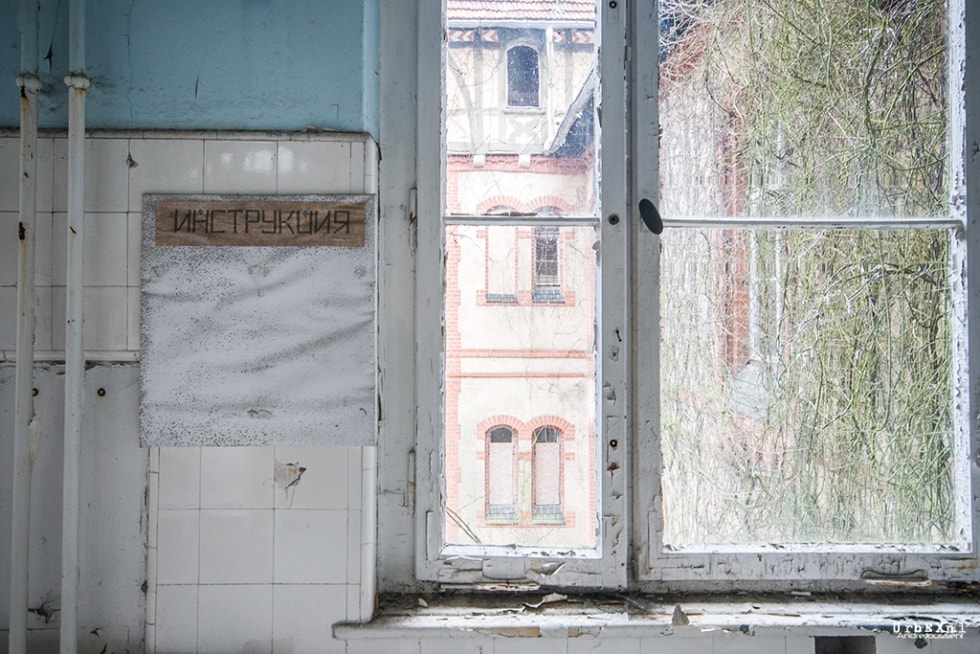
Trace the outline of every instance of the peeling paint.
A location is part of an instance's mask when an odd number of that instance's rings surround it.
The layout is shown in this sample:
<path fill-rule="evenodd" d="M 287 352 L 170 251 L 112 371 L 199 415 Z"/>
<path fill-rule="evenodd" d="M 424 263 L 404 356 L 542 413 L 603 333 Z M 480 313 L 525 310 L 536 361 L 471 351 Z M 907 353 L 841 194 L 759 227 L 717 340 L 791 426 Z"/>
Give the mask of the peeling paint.
<path fill-rule="evenodd" d="M 303 474 L 308 469 L 296 463 L 281 463 L 277 462 L 274 475 L 276 485 L 285 492 L 299 484 Z"/>

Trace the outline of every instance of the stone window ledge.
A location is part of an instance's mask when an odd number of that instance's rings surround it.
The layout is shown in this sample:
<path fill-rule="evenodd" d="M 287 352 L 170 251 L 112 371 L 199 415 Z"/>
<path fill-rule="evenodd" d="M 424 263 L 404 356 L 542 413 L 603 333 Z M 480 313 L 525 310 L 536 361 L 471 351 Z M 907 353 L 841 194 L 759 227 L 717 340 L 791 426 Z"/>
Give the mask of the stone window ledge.
<path fill-rule="evenodd" d="M 627 638 L 665 636 L 687 637 L 724 632 L 735 634 L 817 636 L 891 634 L 911 639 L 980 638 L 980 606 L 973 597 L 936 599 L 883 597 L 852 601 L 796 595 L 781 597 L 717 599 L 661 598 L 631 596 L 569 596 L 541 593 L 527 596 L 510 595 L 502 597 L 478 595 L 450 596 L 427 600 L 412 595 L 384 599 L 373 621 L 366 623 L 341 623 L 334 625 L 334 636 L 339 639 L 457 637 L 559 637 L 597 636 Z"/>

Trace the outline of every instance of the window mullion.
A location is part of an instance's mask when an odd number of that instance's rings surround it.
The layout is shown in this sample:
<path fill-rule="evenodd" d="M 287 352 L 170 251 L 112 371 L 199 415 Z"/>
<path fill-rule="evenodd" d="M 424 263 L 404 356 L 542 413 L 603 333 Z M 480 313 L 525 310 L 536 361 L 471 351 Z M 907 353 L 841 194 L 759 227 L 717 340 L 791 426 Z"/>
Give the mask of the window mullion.
<path fill-rule="evenodd" d="M 417 431 L 415 474 L 416 510 L 416 574 L 421 579 L 432 578 L 429 555 L 439 549 L 443 513 L 439 510 L 441 463 L 438 456 L 442 429 L 442 303 L 443 273 L 441 256 L 416 256 L 416 313 L 417 355 L 416 367 Z M 444 236 L 441 221 L 443 206 L 441 181 L 444 177 L 442 124 L 445 106 L 441 75 L 443 57 L 442 32 L 444 0 L 428 0 L 419 3 L 418 76 L 417 213 L 416 226 L 417 252 L 437 253 L 443 251 Z"/>
<path fill-rule="evenodd" d="M 656 55 L 659 45 L 658 2 L 630 4 L 630 21 L 628 35 L 630 88 L 629 101 L 629 153 L 630 171 L 629 214 L 634 233 L 630 240 L 630 308 L 633 316 L 630 333 L 632 340 L 631 389 L 632 417 L 631 428 L 633 463 L 631 479 L 634 496 L 633 511 L 632 553 L 639 579 L 651 578 L 650 564 L 663 541 L 659 509 L 659 481 L 661 462 L 659 442 L 660 406 L 660 309 L 659 305 L 660 237 L 644 227 L 639 214 L 639 202 L 645 199 L 659 207 L 659 126 L 658 93 L 659 61 Z"/>
<path fill-rule="evenodd" d="M 625 56 L 627 3 L 603 2 L 599 4 L 602 40 L 600 49 L 601 93 L 601 167 L 600 206 L 601 232 L 600 269 L 601 289 L 598 350 L 600 383 L 597 413 L 599 440 L 599 487 L 601 491 L 603 571 L 604 586 L 624 586 L 629 537 L 628 501 L 630 468 L 627 423 L 630 403 L 626 383 L 629 359 L 627 288 L 627 247 L 630 229 L 627 211 L 626 158 L 626 65 Z"/>

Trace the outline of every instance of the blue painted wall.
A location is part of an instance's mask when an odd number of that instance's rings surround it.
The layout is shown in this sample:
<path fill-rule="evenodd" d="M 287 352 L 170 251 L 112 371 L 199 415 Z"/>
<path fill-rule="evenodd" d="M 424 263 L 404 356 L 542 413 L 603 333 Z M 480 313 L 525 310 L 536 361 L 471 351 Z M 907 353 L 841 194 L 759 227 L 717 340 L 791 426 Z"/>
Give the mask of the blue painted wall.
<path fill-rule="evenodd" d="M 302 130 L 310 126 L 322 129 L 378 134 L 378 0 L 87 0 L 86 71 L 93 85 L 85 106 L 89 128 Z M 46 86 L 39 117 L 41 128 L 67 127 L 67 91 L 63 81 L 68 72 L 68 0 L 40 0 L 39 73 Z M 0 0 L 0 127 L 16 127 L 19 123 L 17 76 L 21 67 L 20 42 L 16 17 L 18 0 Z"/>

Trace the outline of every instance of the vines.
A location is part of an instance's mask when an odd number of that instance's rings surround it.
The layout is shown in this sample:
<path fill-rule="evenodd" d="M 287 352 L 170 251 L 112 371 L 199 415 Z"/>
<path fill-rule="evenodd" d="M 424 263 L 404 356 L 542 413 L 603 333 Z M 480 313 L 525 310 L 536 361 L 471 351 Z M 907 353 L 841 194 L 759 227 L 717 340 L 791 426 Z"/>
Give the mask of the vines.
<path fill-rule="evenodd" d="M 775 230 L 680 230 L 665 234 L 661 299 L 664 313 L 662 442 L 669 539 L 675 542 L 941 542 L 952 538 L 952 362 L 949 233 L 945 230 L 835 230 L 814 228 Z M 667 215 L 856 216 L 939 216 L 947 209 L 947 173 L 944 3 L 937 0 L 720 0 L 685 4 L 685 23 L 666 54 L 665 68 L 676 72 L 669 59 L 684 58 L 683 74 L 661 79 L 663 200 Z"/>

